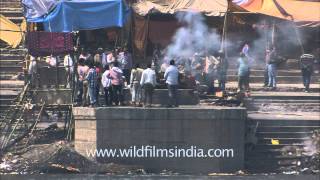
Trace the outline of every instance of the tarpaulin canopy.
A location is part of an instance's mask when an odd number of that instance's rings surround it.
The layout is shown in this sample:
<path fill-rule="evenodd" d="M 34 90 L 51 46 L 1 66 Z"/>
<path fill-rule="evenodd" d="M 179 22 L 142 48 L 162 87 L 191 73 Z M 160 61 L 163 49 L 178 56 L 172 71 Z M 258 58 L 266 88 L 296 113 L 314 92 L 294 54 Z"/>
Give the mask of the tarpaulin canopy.
<path fill-rule="evenodd" d="M 301 25 L 304 24 L 310 26 L 320 26 L 320 2 L 318 2 L 307 0 L 232 0 L 233 3 L 248 11 L 252 12 L 259 13 L 284 19 L 291 20 Z"/>
<path fill-rule="evenodd" d="M 142 16 L 152 13 L 175 14 L 173 13 L 184 11 L 193 11 L 200 12 L 206 15 L 207 16 L 220 16 L 224 14 L 227 10 L 228 6 L 228 4 L 227 0 L 142 0 L 138 2 L 133 4 L 133 8 L 136 13 Z"/>
<path fill-rule="evenodd" d="M 57 0 L 22 0 L 22 4 L 24 9 L 24 16 L 26 17 L 27 21 L 35 21 L 38 19 L 36 18 L 40 18 L 43 16 L 47 14 L 55 7 L 58 2 Z"/>
<path fill-rule="evenodd" d="M 33 21 L 28 22 L 43 22 L 46 31 L 55 32 L 69 32 L 81 30 L 87 30 L 103 28 L 110 27 L 122 27 L 129 13 L 129 9 L 122 0 L 63 0 L 57 4 L 56 8 L 46 16 L 40 19 Z"/>
<path fill-rule="evenodd" d="M 20 43 L 23 37 L 24 33 L 24 32 L 26 29 L 26 23 L 24 20 L 21 24 L 21 27 L 20 27 L 14 23 L 4 16 L 0 14 L 0 22 L 1 26 L 0 31 L 0 39 L 4 41 L 8 44 L 14 48 L 16 48 Z"/>

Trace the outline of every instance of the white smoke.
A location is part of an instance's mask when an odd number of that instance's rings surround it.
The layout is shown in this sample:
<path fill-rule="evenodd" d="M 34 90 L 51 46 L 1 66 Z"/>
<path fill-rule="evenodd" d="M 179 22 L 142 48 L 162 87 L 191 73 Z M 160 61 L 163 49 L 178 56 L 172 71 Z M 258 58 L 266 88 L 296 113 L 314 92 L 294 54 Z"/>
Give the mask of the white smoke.
<path fill-rule="evenodd" d="M 210 51 L 219 49 L 220 43 L 220 37 L 214 29 L 209 29 L 205 22 L 202 14 L 197 12 L 181 12 L 176 15 L 178 22 L 184 25 L 177 30 L 172 40 L 172 43 L 167 47 L 164 60 L 166 64 L 171 59 L 177 59 L 175 60 L 191 58 L 195 53 L 203 54 L 207 51 Z"/>

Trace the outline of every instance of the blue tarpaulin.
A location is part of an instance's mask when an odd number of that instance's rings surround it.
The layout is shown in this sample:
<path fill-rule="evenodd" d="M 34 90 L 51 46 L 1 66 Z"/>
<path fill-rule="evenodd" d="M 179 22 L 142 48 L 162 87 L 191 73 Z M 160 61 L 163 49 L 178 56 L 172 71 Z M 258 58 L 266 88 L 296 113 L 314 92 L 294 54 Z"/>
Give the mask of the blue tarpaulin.
<path fill-rule="evenodd" d="M 57 0 L 24 0 L 20 1 L 22 2 L 24 9 L 24 16 L 26 17 L 27 21 L 34 21 L 38 19 L 36 18 L 40 18 L 47 14 L 55 7 L 58 2 Z"/>
<path fill-rule="evenodd" d="M 69 32 L 81 30 L 87 30 L 103 28 L 110 27 L 122 27 L 124 24 L 129 13 L 129 9 L 126 5 L 122 0 L 65 0 L 58 3 L 55 9 L 46 16 L 44 17 L 29 21 L 30 22 L 43 22 L 46 31 L 55 32 Z"/>

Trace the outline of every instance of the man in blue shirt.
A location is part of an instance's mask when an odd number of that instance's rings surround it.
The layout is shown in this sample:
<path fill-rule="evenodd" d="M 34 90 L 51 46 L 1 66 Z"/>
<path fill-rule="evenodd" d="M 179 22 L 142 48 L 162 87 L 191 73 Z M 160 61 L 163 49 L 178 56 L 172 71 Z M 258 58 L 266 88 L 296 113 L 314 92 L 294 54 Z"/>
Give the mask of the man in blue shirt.
<path fill-rule="evenodd" d="M 241 52 L 240 54 L 240 58 L 238 60 L 238 88 L 240 91 L 245 90 L 249 91 L 249 78 L 250 72 L 249 63 L 247 58 L 244 53 Z"/>
<path fill-rule="evenodd" d="M 86 79 L 88 82 L 88 88 L 90 100 L 90 107 L 94 107 L 97 101 L 96 91 L 97 83 L 98 76 L 94 65 L 93 62 L 90 62 L 89 67 L 90 67 L 87 77 L 86 75 Z"/>
<path fill-rule="evenodd" d="M 168 107 L 172 107 L 173 103 L 175 107 L 178 107 L 178 100 L 177 96 L 178 84 L 178 80 L 179 72 L 176 66 L 175 65 L 175 61 L 173 60 L 170 61 L 170 65 L 166 70 L 164 76 L 164 78 L 168 87 L 168 94 L 169 96 Z"/>

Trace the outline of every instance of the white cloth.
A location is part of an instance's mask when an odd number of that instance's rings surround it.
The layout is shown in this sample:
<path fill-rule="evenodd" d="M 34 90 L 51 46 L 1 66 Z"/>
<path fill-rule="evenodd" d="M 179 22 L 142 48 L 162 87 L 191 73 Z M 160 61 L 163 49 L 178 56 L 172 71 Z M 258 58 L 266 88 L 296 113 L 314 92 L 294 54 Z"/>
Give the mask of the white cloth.
<path fill-rule="evenodd" d="M 111 78 L 108 78 L 108 76 L 110 72 L 111 71 L 107 70 L 103 73 L 102 77 L 101 82 L 104 88 L 112 86 L 111 85 Z"/>
<path fill-rule="evenodd" d="M 102 60 L 102 64 L 104 68 L 107 64 L 107 61 L 105 53 L 102 53 L 101 56 Z"/>
<path fill-rule="evenodd" d="M 57 65 L 58 59 L 57 58 L 52 56 L 48 56 L 46 59 L 46 62 L 52 67 L 56 67 Z"/>
<path fill-rule="evenodd" d="M 66 55 L 64 58 L 64 66 L 67 72 L 70 68 L 70 71 L 72 74 L 74 69 L 73 65 L 73 61 L 70 55 Z"/>
<path fill-rule="evenodd" d="M 35 59 L 31 59 L 31 61 L 29 65 L 28 72 L 28 74 L 32 74 L 37 72 L 37 67 L 36 69 L 37 63 Z"/>
<path fill-rule="evenodd" d="M 149 83 L 153 85 L 154 87 L 156 84 L 156 76 L 155 71 L 150 68 L 148 68 L 143 71 L 140 83 L 141 87 L 142 86 L 145 84 Z"/>
<path fill-rule="evenodd" d="M 164 76 L 165 79 L 167 84 L 172 85 L 178 85 L 178 80 L 179 72 L 176 66 L 172 65 L 170 65 L 166 70 Z"/>

